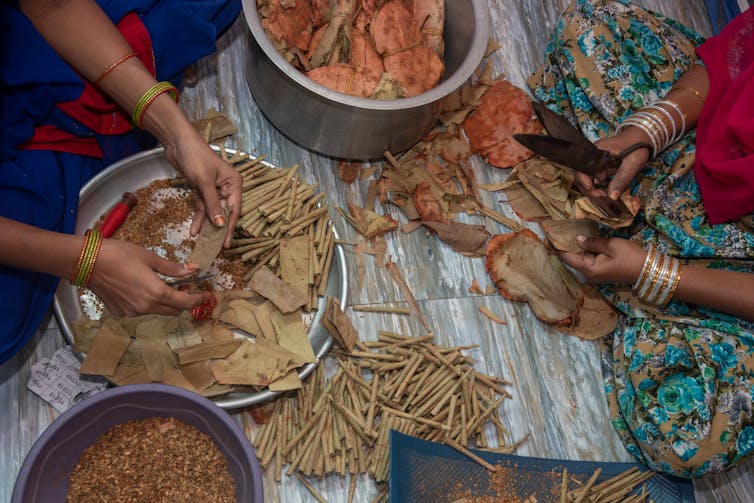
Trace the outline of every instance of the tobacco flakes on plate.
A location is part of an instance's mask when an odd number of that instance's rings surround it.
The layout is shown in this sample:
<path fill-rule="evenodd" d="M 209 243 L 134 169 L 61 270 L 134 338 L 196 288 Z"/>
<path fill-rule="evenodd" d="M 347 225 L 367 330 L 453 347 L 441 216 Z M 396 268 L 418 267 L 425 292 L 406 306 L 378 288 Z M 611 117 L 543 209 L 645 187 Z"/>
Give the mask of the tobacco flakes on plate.
<path fill-rule="evenodd" d="M 315 195 L 316 183 L 309 184 L 299 178 L 296 168 L 272 168 L 245 154 L 235 154 L 229 159 L 223 147 L 219 154 L 242 174 L 244 187 L 241 216 L 229 249 L 221 250 L 226 231 L 206 221 L 198 238 L 181 242 L 189 248 L 190 260 L 212 276 L 210 281 L 182 286 L 192 291 L 211 289 L 216 297 L 216 304 L 205 309 L 206 320 L 185 312 L 178 316 L 142 316 L 117 319 L 104 313 L 98 321 L 85 316 L 72 323 L 76 350 L 86 355 L 80 373 L 105 376 L 115 384 L 162 382 L 182 387 L 207 396 L 215 396 L 248 386 L 260 389 L 269 385 L 271 390 L 295 389 L 300 386 L 296 369 L 317 360 L 307 334 L 303 314 L 317 307 L 319 297 L 324 295 L 335 246 L 334 232 L 323 194 Z M 168 257 L 175 260 L 167 235 L 189 230 L 186 221 L 190 212 L 168 212 L 167 203 L 155 211 L 166 213 L 155 232 L 145 233 L 127 219 L 120 232 L 130 229 L 126 235 L 145 247 L 168 247 Z M 141 202 L 157 202 L 185 183 L 182 179 L 156 181 L 138 192 Z M 217 284 L 218 263 L 241 263 L 242 271 L 233 275 L 230 283 Z M 224 134 L 230 130 L 217 114 L 198 124 L 208 133 Z M 194 197 L 192 191 L 183 189 L 177 198 L 182 202 Z M 139 242 L 147 234 L 154 242 Z M 252 367 L 262 369 L 246 376 Z"/>

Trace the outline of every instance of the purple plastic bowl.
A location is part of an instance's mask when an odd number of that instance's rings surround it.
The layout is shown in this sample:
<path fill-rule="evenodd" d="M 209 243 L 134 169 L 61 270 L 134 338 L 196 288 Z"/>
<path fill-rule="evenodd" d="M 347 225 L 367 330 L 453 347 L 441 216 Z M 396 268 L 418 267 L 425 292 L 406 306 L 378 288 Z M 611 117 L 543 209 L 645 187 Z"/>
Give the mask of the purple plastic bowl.
<path fill-rule="evenodd" d="M 229 471 L 234 478 L 239 502 L 263 503 L 262 474 L 253 448 L 242 430 L 223 409 L 204 397 L 177 387 L 161 384 L 141 384 L 112 388 L 97 394 L 77 404 L 57 418 L 39 437 L 28 454 L 18 474 L 12 497 L 12 503 L 59 503 L 65 501 L 69 483 L 69 476 L 78 461 L 83 450 L 91 445 L 112 426 L 136 419 L 151 417 L 174 417 L 196 428 L 211 437 L 227 459 Z"/>

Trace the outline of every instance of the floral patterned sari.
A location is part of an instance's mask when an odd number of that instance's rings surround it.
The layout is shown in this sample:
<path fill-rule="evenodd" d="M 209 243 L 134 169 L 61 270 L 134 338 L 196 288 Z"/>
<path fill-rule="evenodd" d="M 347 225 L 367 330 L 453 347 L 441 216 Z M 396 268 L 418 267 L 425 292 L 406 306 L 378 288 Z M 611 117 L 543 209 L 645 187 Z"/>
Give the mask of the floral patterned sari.
<path fill-rule="evenodd" d="M 652 469 L 685 477 L 698 477 L 728 469 L 754 451 L 754 416 L 751 409 L 754 392 L 754 324 L 704 307 L 674 301 L 661 310 L 639 303 L 627 287 L 604 286 L 604 293 L 622 313 L 617 330 L 605 342 L 603 361 L 605 387 L 614 427 L 631 454 Z M 663 15 L 640 9 L 626 0 L 576 0 L 563 14 L 546 49 L 544 64 L 528 81 L 535 97 L 576 124 L 592 140 L 612 134 L 618 124 L 635 110 L 662 97 L 689 67 L 698 62 L 695 50 L 704 38 Z M 660 251 L 683 259 L 688 264 L 754 273 L 754 232 L 739 222 L 712 225 L 707 221 L 694 173 L 695 135 L 693 130 L 645 167 L 630 190 L 641 198 L 643 209 L 630 229 L 620 234 L 644 245 L 652 241 Z"/>

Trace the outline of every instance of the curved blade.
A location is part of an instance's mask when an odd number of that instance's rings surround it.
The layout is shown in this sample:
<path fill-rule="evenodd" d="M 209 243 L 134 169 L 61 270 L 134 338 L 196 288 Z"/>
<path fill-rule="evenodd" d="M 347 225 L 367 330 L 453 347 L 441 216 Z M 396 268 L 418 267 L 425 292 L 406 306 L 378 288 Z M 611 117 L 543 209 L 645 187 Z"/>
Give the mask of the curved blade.
<path fill-rule="evenodd" d="M 605 164 L 605 152 L 592 144 L 576 144 L 560 139 L 541 135 L 523 134 L 514 134 L 514 139 L 537 154 L 551 161 L 568 167 L 576 171 L 583 172 L 592 176 Z"/>
<path fill-rule="evenodd" d="M 633 215 L 629 209 L 621 199 L 613 200 L 606 196 L 590 196 L 589 198 L 598 208 L 604 212 L 606 216 L 619 219 L 623 218 L 632 217 Z"/>
<path fill-rule="evenodd" d="M 572 125 L 568 120 L 554 112 L 542 103 L 536 102 L 531 102 L 535 113 L 550 136 L 556 138 L 575 144 L 588 145 L 593 144 L 583 134 L 580 130 Z"/>

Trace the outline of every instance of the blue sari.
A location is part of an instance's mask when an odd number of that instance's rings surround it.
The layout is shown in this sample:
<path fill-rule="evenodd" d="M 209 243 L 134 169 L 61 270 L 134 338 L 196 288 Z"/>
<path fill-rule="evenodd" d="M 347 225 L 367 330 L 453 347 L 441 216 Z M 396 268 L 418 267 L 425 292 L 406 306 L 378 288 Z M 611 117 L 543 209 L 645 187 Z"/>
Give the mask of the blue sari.
<path fill-rule="evenodd" d="M 2 54 L 0 65 L 0 215 L 44 229 L 67 233 L 73 233 L 80 189 L 91 178 L 113 162 L 154 145 L 155 141 L 149 134 L 136 130 L 113 136 L 100 135 L 63 113 L 55 104 L 78 99 L 85 87 L 85 81 L 57 55 L 18 9 L 17 2 L 0 2 L 0 31 Z M 136 12 L 151 38 L 157 80 L 179 84 L 183 70 L 201 58 L 215 51 L 217 38 L 230 26 L 240 12 L 240 0 L 134 0 L 130 1 L 100 0 L 99 5 L 115 23 L 131 12 Z M 49 310 L 59 279 L 55 277 L 0 265 L 0 364 L 4 363 L 24 345 L 35 331 Z M 102 152 L 101 158 L 49 150 L 25 150 L 20 147 L 31 139 L 37 126 L 48 125 L 81 138 L 94 138 Z"/>

